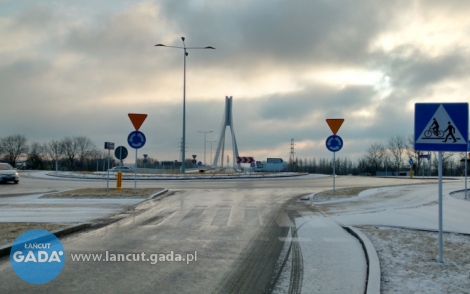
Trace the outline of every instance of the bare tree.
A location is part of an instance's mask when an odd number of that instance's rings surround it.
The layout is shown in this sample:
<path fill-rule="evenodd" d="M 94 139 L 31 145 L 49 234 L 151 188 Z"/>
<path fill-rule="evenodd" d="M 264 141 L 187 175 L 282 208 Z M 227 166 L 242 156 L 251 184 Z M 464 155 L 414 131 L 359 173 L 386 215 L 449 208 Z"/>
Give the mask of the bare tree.
<path fill-rule="evenodd" d="M 43 146 L 46 153 L 46 155 L 52 160 L 50 161 L 55 161 L 55 167 L 56 173 L 58 170 L 58 163 L 61 157 L 64 153 L 63 145 L 61 141 L 57 140 L 53 140 Z"/>
<path fill-rule="evenodd" d="M 4 155 L 5 160 L 9 162 L 13 166 L 15 167 L 17 159 L 22 155 L 27 153 L 28 151 L 27 138 L 23 135 L 18 134 L 5 137 L 0 140 L 0 149 Z"/>
<path fill-rule="evenodd" d="M 454 154 L 450 152 L 442 152 L 442 171 L 443 175 L 448 175 L 450 172 L 451 168 L 450 164 L 452 160 L 452 158 Z M 438 152 L 432 152 L 432 164 L 436 172 L 436 176 L 437 175 L 438 167 Z"/>
<path fill-rule="evenodd" d="M 397 169 L 397 173 L 399 172 L 401 164 L 402 164 L 403 160 L 403 156 L 406 150 L 406 140 L 404 136 L 402 135 L 397 135 L 397 136 L 389 138 L 388 142 L 387 143 L 387 147 L 390 152 L 392 161 L 394 165 L 395 165 Z"/>
<path fill-rule="evenodd" d="M 359 171 L 359 173 L 363 173 L 363 172 L 367 171 L 368 167 L 369 167 L 369 163 L 368 159 L 364 156 L 359 159 L 358 159 L 357 163 L 357 167 Z"/>
<path fill-rule="evenodd" d="M 406 141 L 407 149 L 406 153 L 408 157 L 413 159 L 414 164 L 416 167 L 415 171 L 417 176 L 418 176 L 424 159 L 420 157 L 420 155 L 424 155 L 424 151 L 416 151 L 414 147 L 414 141 L 415 139 L 413 133 L 406 138 Z"/>
<path fill-rule="evenodd" d="M 68 169 L 70 170 L 74 170 L 75 168 L 76 162 L 77 150 L 73 138 L 69 137 L 65 137 L 65 138 L 61 140 L 61 148 L 62 148 L 67 161 Z"/>
<path fill-rule="evenodd" d="M 385 150 L 386 150 L 384 145 L 379 143 L 374 143 L 368 148 L 366 156 L 368 162 L 374 169 L 374 170 L 375 175 L 377 171 L 382 164 L 384 156 L 385 156 Z"/>
<path fill-rule="evenodd" d="M 73 137 L 73 144 L 75 148 L 77 157 L 78 157 L 78 162 L 81 168 L 88 169 L 87 162 L 88 164 L 87 159 L 92 159 L 96 158 L 94 157 L 98 152 L 96 145 L 88 138 L 84 136 L 80 136 L 76 137 Z"/>
<path fill-rule="evenodd" d="M 45 157 L 45 151 L 43 145 L 37 142 L 33 142 L 30 147 L 29 149 L 27 161 L 31 169 L 40 169 L 40 170 L 44 169 L 45 165 L 44 161 Z"/>

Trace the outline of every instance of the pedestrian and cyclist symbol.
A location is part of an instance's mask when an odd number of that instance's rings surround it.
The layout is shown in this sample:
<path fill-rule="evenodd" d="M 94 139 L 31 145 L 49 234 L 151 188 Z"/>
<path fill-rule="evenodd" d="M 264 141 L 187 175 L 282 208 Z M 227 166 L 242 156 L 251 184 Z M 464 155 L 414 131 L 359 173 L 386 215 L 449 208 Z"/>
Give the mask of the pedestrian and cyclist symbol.
<path fill-rule="evenodd" d="M 436 118 L 433 118 L 433 121 L 429 129 L 424 132 L 424 137 L 420 139 L 433 139 L 440 140 L 444 138 L 444 144 L 449 138 L 450 137 L 453 141 L 453 143 L 456 143 L 460 138 L 457 139 L 454 134 L 455 134 L 456 129 L 455 128 L 450 121 L 448 121 L 448 125 L 446 129 L 444 131 L 439 129 L 440 126 Z M 447 133 L 446 137 L 443 136 Z"/>

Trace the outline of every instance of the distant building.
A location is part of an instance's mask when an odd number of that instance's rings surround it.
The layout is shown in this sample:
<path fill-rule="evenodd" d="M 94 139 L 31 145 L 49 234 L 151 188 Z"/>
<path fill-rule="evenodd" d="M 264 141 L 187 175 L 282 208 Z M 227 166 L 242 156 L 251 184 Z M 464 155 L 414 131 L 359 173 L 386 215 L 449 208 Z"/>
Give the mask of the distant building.
<path fill-rule="evenodd" d="M 256 164 L 255 171 L 260 172 L 281 172 L 286 171 L 287 167 L 287 163 L 285 162 L 280 158 L 268 158 L 267 161 L 260 162 L 256 162 Z"/>

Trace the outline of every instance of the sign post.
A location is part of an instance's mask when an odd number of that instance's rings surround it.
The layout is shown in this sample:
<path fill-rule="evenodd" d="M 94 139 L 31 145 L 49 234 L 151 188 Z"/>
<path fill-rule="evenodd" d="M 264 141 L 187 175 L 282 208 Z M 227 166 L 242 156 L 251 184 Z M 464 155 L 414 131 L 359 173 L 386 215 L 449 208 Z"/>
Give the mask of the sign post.
<path fill-rule="evenodd" d="M 329 125 L 330 129 L 333 133 L 333 135 L 328 137 L 326 141 L 326 146 L 329 151 L 333 152 L 333 195 L 335 195 L 335 181 L 336 173 L 335 169 L 336 165 L 335 160 L 335 153 L 343 148 L 343 141 L 341 137 L 336 135 L 341 126 L 344 121 L 344 119 L 340 118 L 342 119 L 326 119 L 327 124 Z"/>
<path fill-rule="evenodd" d="M 442 151 L 450 152 L 461 151 L 467 152 L 468 148 L 468 103 L 415 103 L 415 110 L 414 143 L 416 151 L 438 151 L 438 196 L 439 206 L 438 210 L 439 214 L 439 262 L 443 263 L 443 221 L 442 172 Z"/>
<path fill-rule="evenodd" d="M 109 190 L 109 176 L 110 170 L 109 172 L 110 166 L 109 167 L 110 159 L 110 150 L 114 150 L 114 143 L 110 142 L 105 142 L 105 149 L 109 150 L 108 151 L 108 162 L 107 179 L 107 193 Z"/>
<path fill-rule="evenodd" d="M 468 153 L 470 150 L 470 141 L 468 141 L 467 150 L 467 152 L 465 152 L 465 198 L 467 201 L 467 172 L 468 174 L 467 166 L 469 158 L 469 153 Z"/>
<path fill-rule="evenodd" d="M 413 161 L 411 157 L 410 157 L 409 161 L 410 167 L 410 178 L 413 178 L 413 167 L 412 169 L 413 165 Z"/>
<path fill-rule="evenodd" d="M 145 145 L 146 141 L 146 137 L 143 133 L 138 131 L 141 126 L 147 117 L 147 114 L 141 114 L 129 113 L 128 115 L 135 129 L 135 131 L 131 132 L 128 136 L 128 144 L 133 148 L 136 150 L 135 154 L 135 158 L 134 181 L 134 191 L 136 194 L 136 183 L 137 175 L 136 177 L 137 165 L 137 149 L 141 148 Z"/>
<path fill-rule="evenodd" d="M 128 154 L 128 149 L 123 146 L 118 146 L 115 150 L 115 152 L 114 153 L 116 158 L 119 159 L 119 165 L 120 169 L 122 167 L 122 163 L 125 158 L 127 158 Z M 121 169 L 118 173 L 117 171 L 117 177 L 116 188 L 117 190 L 121 190 L 122 188 L 122 172 Z"/>

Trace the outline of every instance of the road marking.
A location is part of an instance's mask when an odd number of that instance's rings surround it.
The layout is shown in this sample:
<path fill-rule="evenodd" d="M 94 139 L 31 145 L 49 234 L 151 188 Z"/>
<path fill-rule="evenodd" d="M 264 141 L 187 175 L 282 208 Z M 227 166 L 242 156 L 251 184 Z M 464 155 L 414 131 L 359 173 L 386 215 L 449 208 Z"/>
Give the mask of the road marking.
<path fill-rule="evenodd" d="M 245 208 L 245 215 L 244 222 L 245 226 L 258 226 L 260 225 L 260 221 L 258 211 L 256 208 Z"/>
<path fill-rule="evenodd" d="M 278 226 L 281 227 L 293 227 L 295 226 L 291 220 L 289 218 L 287 214 L 283 211 L 281 211 L 275 218 L 275 220 Z"/>
<path fill-rule="evenodd" d="M 288 242 L 309 242 L 313 240 L 309 238 L 290 237 L 278 237 L 279 241 Z"/>
<path fill-rule="evenodd" d="M 195 207 L 188 213 L 186 215 L 179 223 L 180 226 L 189 226 L 197 222 L 197 221 L 203 212 L 205 211 L 206 207 Z"/>
<path fill-rule="evenodd" d="M 324 241 L 329 243 L 336 242 L 348 242 L 351 241 L 345 238 L 322 238 Z"/>
<path fill-rule="evenodd" d="M 227 226 L 231 211 L 231 206 L 230 208 L 226 207 L 227 208 L 219 208 L 215 215 L 211 224 L 211 225 L 216 226 Z"/>

